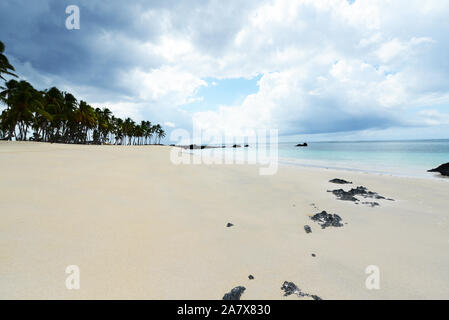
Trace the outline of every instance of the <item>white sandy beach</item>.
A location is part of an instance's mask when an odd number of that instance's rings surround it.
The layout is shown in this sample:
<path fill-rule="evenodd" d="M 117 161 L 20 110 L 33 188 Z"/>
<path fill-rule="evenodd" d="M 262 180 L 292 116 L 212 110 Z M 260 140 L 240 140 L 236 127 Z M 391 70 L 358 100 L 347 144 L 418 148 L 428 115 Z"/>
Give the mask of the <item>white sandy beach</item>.
<path fill-rule="evenodd" d="M 247 287 L 241 299 L 285 299 L 280 288 L 284 281 L 292 281 L 304 292 L 317 295 L 324 299 L 449 299 L 449 181 L 445 179 L 419 179 L 311 168 L 283 167 L 274 176 L 260 176 L 257 165 L 173 165 L 169 158 L 170 148 L 154 146 L 89 146 L 23 142 L 0 142 L 0 299 L 221 299 L 226 292 L 239 285 Z M 380 208 L 339 200 L 326 190 L 342 187 L 327 181 L 333 178 L 341 178 L 355 182 L 346 188 L 361 186 L 397 201 L 379 200 Z M 345 227 L 322 229 L 308 217 L 323 210 L 341 215 Z M 78 265 L 81 273 L 81 289 L 68 291 L 65 286 L 67 265 Z M 365 267 L 376 264 L 380 271 L 380 290 L 368 290 L 365 286 Z M 303 225 L 311 225 L 313 232 L 306 235 Z M 234 227 L 226 228 L 228 222 L 234 223 Z M 300 299 L 293 295 L 286 299 Z"/>

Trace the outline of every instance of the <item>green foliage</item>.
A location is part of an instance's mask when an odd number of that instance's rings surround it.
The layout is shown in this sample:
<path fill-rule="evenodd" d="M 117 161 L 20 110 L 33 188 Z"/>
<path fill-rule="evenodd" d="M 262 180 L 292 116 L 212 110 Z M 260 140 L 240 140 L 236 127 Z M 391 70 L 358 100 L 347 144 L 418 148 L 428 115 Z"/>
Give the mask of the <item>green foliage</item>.
<path fill-rule="evenodd" d="M 5 45 L 0 40 L 0 79 L 5 80 L 5 79 L 2 74 L 6 74 L 14 77 L 18 77 L 13 73 L 15 71 L 14 67 L 10 64 L 7 58 L 4 54 L 5 49 Z M 0 88 L 4 89 L 3 87 Z"/>
<path fill-rule="evenodd" d="M 78 102 L 74 96 L 67 92 L 62 92 L 55 87 L 42 91 L 36 90 L 29 82 L 22 80 L 18 81 L 13 79 L 6 82 L 0 93 L 0 101 L 7 106 L 0 115 L 0 139 L 10 140 L 14 137 L 18 140 L 30 140 L 65 143 L 102 144 L 108 143 L 133 145 L 138 144 L 150 144 L 153 137 L 153 143 L 160 142 L 161 138 L 165 137 L 165 132 L 159 124 L 153 125 L 148 121 L 142 121 L 139 125 L 129 118 L 124 120 L 115 117 L 108 108 L 93 108 L 84 101 Z M 0 41 L 0 78 L 5 80 L 1 73 L 16 76 L 12 73 L 14 69 L 3 54 L 5 47 Z M 28 132 L 33 133 L 29 138 Z"/>

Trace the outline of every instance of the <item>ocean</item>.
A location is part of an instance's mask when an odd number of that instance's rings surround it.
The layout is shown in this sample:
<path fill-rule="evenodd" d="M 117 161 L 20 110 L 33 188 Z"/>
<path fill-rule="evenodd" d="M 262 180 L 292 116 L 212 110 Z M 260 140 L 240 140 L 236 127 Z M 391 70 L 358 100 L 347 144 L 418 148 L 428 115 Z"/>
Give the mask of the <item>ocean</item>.
<path fill-rule="evenodd" d="M 308 142 L 308 147 L 297 147 L 291 142 L 282 142 L 278 144 L 278 153 L 279 163 L 282 164 L 317 167 L 367 172 L 401 176 L 438 178 L 440 174 L 430 173 L 426 171 L 449 161 L 449 139 L 442 140 L 418 140 L 396 141 L 369 141 L 337 142 Z M 236 148 L 195 150 L 194 153 L 201 153 L 216 156 L 221 153 L 234 154 L 236 158 L 246 157 L 258 149 L 254 144 L 247 148 Z"/>

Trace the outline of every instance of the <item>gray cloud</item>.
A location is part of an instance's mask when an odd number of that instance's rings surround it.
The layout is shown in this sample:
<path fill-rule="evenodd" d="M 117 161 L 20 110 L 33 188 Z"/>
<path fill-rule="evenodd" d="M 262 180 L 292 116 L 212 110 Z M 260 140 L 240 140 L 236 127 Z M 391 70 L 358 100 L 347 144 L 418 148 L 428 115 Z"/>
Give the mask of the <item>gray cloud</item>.
<path fill-rule="evenodd" d="M 402 118 L 407 108 L 440 106 L 449 101 L 449 66 L 446 18 L 449 6 L 437 1 L 403 1 L 371 3 L 360 1 L 350 1 L 351 5 L 340 1 L 289 2 L 267 1 L 182 1 L 168 0 L 150 1 L 138 0 L 127 3 L 122 1 L 24 0 L 5 0 L 0 3 L 0 39 L 6 44 L 7 53 L 16 66 L 20 74 L 41 88 L 56 85 L 96 104 L 109 104 L 120 113 L 148 117 L 160 122 L 173 121 L 177 126 L 189 127 L 192 116 L 207 125 L 274 126 L 282 129 L 282 134 L 337 132 L 410 125 Z M 214 113 L 192 114 L 179 107 L 195 96 L 195 89 L 202 85 L 201 78 L 253 77 L 258 74 L 269 82 L 253 97 L 248 97 L 243 104 Z M 81 30 L 65 29 L 65 7 L 76 3 L 81 9 Z"/>

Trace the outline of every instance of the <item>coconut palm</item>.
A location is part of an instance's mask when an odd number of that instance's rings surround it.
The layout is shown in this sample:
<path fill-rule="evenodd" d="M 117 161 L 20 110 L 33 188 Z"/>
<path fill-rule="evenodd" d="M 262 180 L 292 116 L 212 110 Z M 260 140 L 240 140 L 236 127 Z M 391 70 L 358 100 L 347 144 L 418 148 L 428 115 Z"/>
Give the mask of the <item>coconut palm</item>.
<path fill-rule="evenodd" d="M 41 94 L 33 88 L 27 81 L 23 81 L 10 80 L 5 84 L 6 86 L 5 90 L 0 93 L 0 97 L 7 107 L 5 115 L 9 124 L 9 138 L 12 138 L 15 134 L 16 126 L 18 130 L 17 140 L 26 140 L 28 129 L 32 124 L 33 120 L 33 112 L 37 106 Z"/>
<path fill-rule="evenodd" d="M 6 80 L 3 76 L 2 74 L 4 74 L 9 75 L 13 77 L 17 77 L 17 75 L 13 72 L 15 71 L 14 67 L 10 64 L 6 56 L 3 54 L 5 50 L 5 45 L 0 40 L 0 78 L 5 81 Z M 4 89 L 4 87 L 0 87 L 0 88 Z"/>
<path fill-rule="evenodd" d="M 165 137 L 164 131 L 160 125 L 152 125 L 150 121 L 142 121 L 137 125 L 130 117 L 124 120 L 115 117 L 108 108 L 93 108 L 84 101 L 79 102 L 72 94 L 61 91 L 55 87 L 42 91 L 36 90 L 28 81 L 12 79 L 6 82 L 0 93 L 0 100 L 7 108 L 0 113 L 0 139 L 5 140 L 27 140 L 29 131 L 32 133 L 30 140 L 49 142 L 74 143 L 88 143 L 103 144 L 109 142 L 116 144 L 139 145 L 151 143 L 152 137 L 160 143 L 161 138 Z M 3 75 L 15 76 L 13 68 L 3 53 L 5 48 L 4 44 L 0 41 L 0 79 L 6 80 Z"/>

